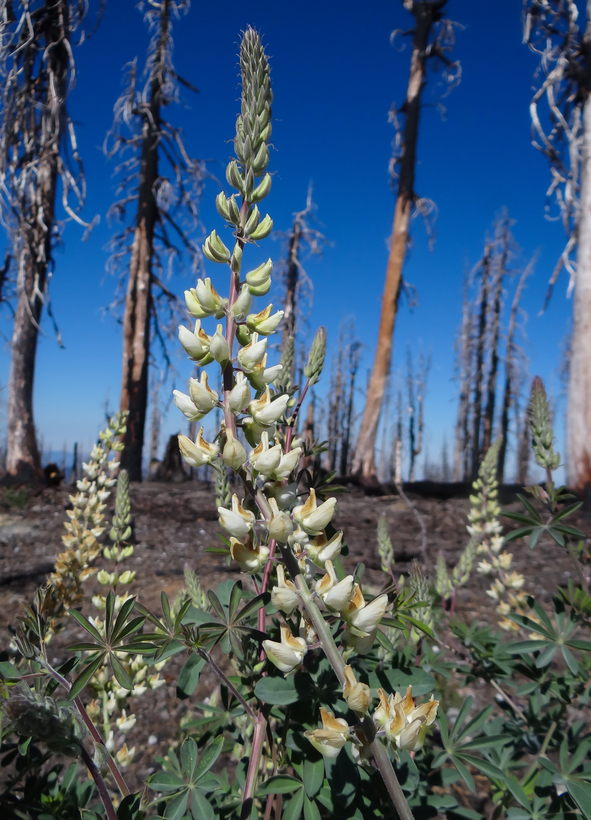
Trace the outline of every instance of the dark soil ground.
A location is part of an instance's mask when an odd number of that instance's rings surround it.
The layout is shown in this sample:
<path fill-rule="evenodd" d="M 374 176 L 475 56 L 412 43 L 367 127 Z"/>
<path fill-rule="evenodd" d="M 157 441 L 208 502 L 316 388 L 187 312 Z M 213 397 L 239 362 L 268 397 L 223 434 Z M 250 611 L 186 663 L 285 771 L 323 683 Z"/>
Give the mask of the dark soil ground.
<path fill-rule="evenodd" d="M 136 546 L 128 568 L 137 570 L 136 581 L 131 589 L 143 604 L 158 611 L 161 590 L 172 599 L 183 585 L 183 570 L 186 562 L 194 569 L 206 591 L 227 577 L 240 577 L 236 568 L 226 566 L 224 558 L 204 552 L 207 547 L 219 545 L 217 515 L 213 490 L 201 483 L 167 484 L 149 482 L 131 486 Z M 0 652 L 10 644 L 9 627 L 15 625 L 23 601 L 30 601 L 36 586 L 42 584 L 61 548 L 63 525 L 70 489 L 63 487 L 45 489 L 30 497 L 22 508 L 0 506 Z M 339 496 L 335 525 L 344 530 L 349 549 L 348 565 L 352 568 L 360 561 L 365 563 L 364 585 L 379 587 L 383 581 L 376 545 L 377 520 L 386 515 L 395 550 L 397 571 L 407 572 L 413 559 L 419 557 L 421 534 L 415 515 L 398 495 L 367 495 L 356 487 L 350 493 Z M 144 778 L 150 773 L 154 753 L 163 755 L 176 736 L 179 720 L 190 708 L 190 701 L 178 701 L 175 696 L 175 683 L 183 658 L 175 657 L 163 670 L 167 685 L 132 701 L 137 723 L 125 740 L 137 750 L 129 780 Z M 427 530 L 427 553 L 431 571 L 440 550 L 450 567 L 455 565 L 467 541 L 466 516 L 469 506 L 468 497 L 440 498 L 414 495 L 408 486 L 409 495 L 423 519 Z M 573 571 L 567 554 L 552 542 L 545 541 L 531 551 L 521 541 L 513 545 L 514 568 L 526 575 L 526 591 L 533 592 L 542 603 L 548 603 L 557 584 L 565 584 Z M 456 610 L 468 622 L 496 623 L 495 607 L 485 593 L 487 580 L 473 573 L 468 586 L 459 591 Z M 217 683 L 207 669 L 201 677 L 195 700 L 201 700 L 211 694 Z M 76 633 L 67 631 L 55 642 L 56 661 L 62 645 L 73 641 Z M 580 517 L 572 522 L 591 535 L 591 521 Z M 508 509 L 519 509 L 518 501 L 504 505 Z M 90 581 L 88 601 L 97 583 Z"/>

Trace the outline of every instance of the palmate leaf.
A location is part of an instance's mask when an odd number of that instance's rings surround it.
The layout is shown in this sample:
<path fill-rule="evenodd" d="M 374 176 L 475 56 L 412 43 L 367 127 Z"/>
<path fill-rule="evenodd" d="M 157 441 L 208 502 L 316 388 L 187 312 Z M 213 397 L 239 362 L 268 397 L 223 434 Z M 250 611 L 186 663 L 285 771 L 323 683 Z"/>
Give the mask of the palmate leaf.
<path fill-rule="evenodd" d="M 290 775 L 275 775 L 264 782 L 259 788 L 257 792 L 258 797 L 274 794 L 289 794 L 299 789 L 303 788 L 304 784 L 301 780 Z M 324 777 L 324 765 L 322 765 L 322 777 L 321 784 Z"/>
<path fill-rule="evenodd" d="M 82 613 L 74 609 L 68 610 L 69 615 L 75 619 L 97 642 L 97 646 L 104 647 L 104 640 L 102 636 L 98 631 Z"/>

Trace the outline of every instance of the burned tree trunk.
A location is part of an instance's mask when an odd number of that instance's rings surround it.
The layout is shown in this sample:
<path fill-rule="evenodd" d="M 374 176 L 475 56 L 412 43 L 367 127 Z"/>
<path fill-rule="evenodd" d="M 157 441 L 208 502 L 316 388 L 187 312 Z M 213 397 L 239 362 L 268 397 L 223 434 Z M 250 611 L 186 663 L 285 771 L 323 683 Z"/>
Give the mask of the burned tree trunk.
<path fill-rule="evenodd" d="M 455 434 L 454 455 L 454 481 L 458 482 L 463 478 L 462 468 L 469 445 L 468 426 L 470 390 L 470 375 L 472 354 L 471 337 L 472 318 L 468 294 L 469 278 L 466 272 L 464 286 L 462 316 L 462 321 L 459 342 L 456 348 L 459 361 L 459 378 L 460 382 L 458 412 Z"/>
<path fill-rule="evenodd" d="M 491 314 L 488 323 L 490 327 L 489 347 L 490 351 L 490 364 L 487 378 L 486 393 L 487 397 L 483 423 L 483 440 L 482 449 L 485 454 L 490 447 L 492 439 L 496 398 L 496 388 L 499 360 L 499 344 L 501 321 L 502 298 L 503 286 L 510 249 L 509 217 L 505 215 L 497 224 L 498 241 L 501 245 L 498 249 L 493 281 L 491 282 L 492 292 Z"/>
<path fill-rule="evenodd" d="M 482 401 L 484 378 L 484 357 L 489 291 L 489 279 L 492 248 L 492 242 L 485 246 L 485 252 L 481 264 L 481 284 L 479 298 L 479 314 L 476 332 L 475 351 L 474 397 L 473 401 L 472 459 L 471 469 L 473 478 L 477 476 L 482 452 L 481 436 L 482 422 Z"/>
<path fill-rule="evenodd" d="M 428 2 L 406 0 L 405 6 L 415 17 L 410 73 L 406 98 L 402 108 L 405 116 L 404 134 L 400 159 L 397 197 L 394 216 L 390 251 L 387 265 L 374 362 L 366 402 L 355 452 L 353 471 L 367 478 L 375 476 L 375 445 L 383 399 L 392 356 L 394 329 L 402 281 L 402 274 L 409 234 L 409 225 L 415 197 L 414 184 L 421 98 L 426 81 L 427 61 L 432 52 L 429 48 L 429 39 L 434 24 L 441 19 L 441 10 L 447 0 L 435 0 Z"/>
<path fill-rule="evenodd" d="M 155 54 L 148 109 L 145 113 L 143 123 L 140 175 L 136 222 L 133 239 L 123 322 L 123 362 L 120 410 L 129 412 L 120 467 L 127 470 L 130 480 L 142 481 L 142 459 L 148 398 L 148 371 L 150 344 L 150 323 L 152 308 L 152 263 L 154 252 L 154 234 L 159 215 L 156 201 L 155 186 L 158 179 L 160 116 L 162 93 L 164 57 L 168 44 L 170 18 L 169 0 L 163 0 L 160 11 L 160 40 Z"/>
<path fill-rule="evenodd" d="M 5 0 L 0 5 L 4 21 L 0 60 L 4 80 L 0 145 L 0 178 L 2 185 L 2 213 L 8 232 L 16 265 L 16 304 L 11 349 L 7 422 L 8 439 L 6 464 L 8 476 L 14 481 L 29 481 L 41 478 L 41 460 L 37 444 L 33 410 L 33 393 L 37 346 L 43 307 L 48 301 L 48 276 L 56 234 L 55 207 L 57 180 L 61 177 L 64 190 L 64 205 L 70 216 L 79 220 L 68 203 L 69 192 L 73 190 L 79 207 L 84 201 L 84 182 L 72 124 L 65 109 L 68 87 L 74 72 L 71 43 L 72 28 L 83 20 L 86 9 L 71 6 L 66 0 L 8 5 Z M 78 171 L 74 172 L 61 158 L 67 135 Z M 6 265 L 2 275 L 2 285 L 8 271 Z"/>
<path fill-rule="evenodd" d="M 299 272 L 299 262 L 298 257 L 302 232 L 302 224 L 298 214 L 294 219 L 293 225 L 288 244 L 288 249 L 287 268 L 285 278 L 286 290 L 284 302 L 283 333 L 283 346 L 287 340 L 291 335 L 295 340 L 296 330 L 296 293 L 298 284 Z"/>
<path fill-rule="evenodd" d="M 504 479 L 506 455 L 507 451 L 509 426 L 509 414 L 514 398 L 515 387 L 516 347 L 514 340 L 520 299 L 527 278 L 531 272 L 534 259 L 524 270 L 520 278 L 512 303 L 507 336 L 505 360 L 505 382 L 503 394 L 503 404 L 501 414 L 501 443 L 499 451 L 497 472 L 499 483 L 503 483 Z"/>

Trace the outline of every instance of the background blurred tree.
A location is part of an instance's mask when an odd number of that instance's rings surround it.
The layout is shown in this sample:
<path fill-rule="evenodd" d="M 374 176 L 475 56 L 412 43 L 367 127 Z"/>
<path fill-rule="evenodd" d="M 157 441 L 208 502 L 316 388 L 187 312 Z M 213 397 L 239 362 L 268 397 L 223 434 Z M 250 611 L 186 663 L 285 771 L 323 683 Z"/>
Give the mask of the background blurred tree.
<path fill-rule="evenodd" d="M 443 19 L 442 10 L 448 0 L 403 0 L 403 5 L 415 18 L 414 28 L 405 32 L 395 31 L 393 35 L 412 36 L 413 46 L 406 100 L 393 118 L 397 125 L 397 114 L 404 114 L 404 128 L 398 132 L 396 144 L 398 149 L 395 164 L 397 171 L 397 194 L 390 249 L 383 295 L 374 362 L 353 463 L 353 471 L 367 478 L 375 476 L 374 451 L 381 409 L 392 356 L 393 335 L 399 297 L 403 281 L 402 272 L 409 236 L 409 226 L 414 207 L 424 211 L 428 204 L 416 196 L 414 184 L 421 98 L 426 82 L 428 60 L 433 57 L 443 65 L 445 83 L 449 91 L 459 81 L 459 64 L 451 62 L 445 53 L 451 50 L 454 40 L 454 26 L 449 20 Z"/>
<path fill-rule="evenodd" d="M 120 274 L 118 291 L 112 307 L 116 308 L 123 303 L 123 360 L 120 410 L 129 412 L 121 464 L 134 482 L 142 480 L 142 458 L 148 401 L 148 373 L 152 336 L 159 339 L 165 360 L 169 366 L 166 341 L 176 330 L 179 300 L 164 284 L 165 272 L 184 248 L 197 268 L 200 258 L 198 246 L 187 237 L 198 221 L 198 206 L 204 175 L 204 163 L 189 157 L 181 133 L 162 117 L 162 108 L 178 100 L 179 83 L 193 91 L 198 90 L 176 73 L 172 60 L 173 45 L 171 19 L 189 11 L 189 0 L 150 0 L 144 18 L 153 33 L 143 74 L 145 81 L 140 87 L 136 59 L 129 65 L 129 84 L 115 105 L 114 124 L 107 137 L 105 149 L 109 156 L 120 155 L 118 194 L 122 197 L 110 208 L 110 215 L 124 222 L 129 208 L 134 208 L 134 216 L 114 239 L 110 266 Z M 163 173 L 163 165 L 168 166 L 168 174 Z"/>
<path fill-rule="evenodd" d="M 62 186 L 62 206 L 67 217 L 87 227 L 77 214 L 85 200 L 85 181 L 74 128 L 66 107 L 67 96 L 73 88 L 76 74 L 73 53 L 73 35 L 77 30 L 79 41 L 84 39 L 82 25 L 87 13 L 87 4 L 68 0 L 49 0 L 34 2 L 0 0 L 0 75 L 2 79 L 2 96 L 0 116 L 0 214 L 7 231 L 13 258 L 15 311 L 12 337 L 7 416 L 7 473 L 14 481 L 28 481 L 40 478 L 42 474 L 33 413 L 33 390 L 38 336 L 44 305 L 53 321 L 48 289 L 53 267 L 53 249 L 60 241 L 64 222 L 56 217 L 56 194 L 59 180 Z M 54 321 L 58 342 L 61 338 Z"/>
<path fill-rule="evenodd" d="M 569 292 L 574 291 L 573 318 L 567 415 L 567 481 L 569 488 L 591 500 L 591 93 L 591 0 L 586 1 L 586 23 L 578 25 L 579 8 L 573 0 L 526 0 L 524 7 L 524 41 L 541 59 L 536 75 L 537 85 L 530 107 L 532 122 L 533 144 L 550 160 L 551 182 L 548 191 L 548 209 L 551 202 L 557 204 L 567 237 L 567 243 L 551 277 L 546 303 L 563 266 L 570 275 Z"/>

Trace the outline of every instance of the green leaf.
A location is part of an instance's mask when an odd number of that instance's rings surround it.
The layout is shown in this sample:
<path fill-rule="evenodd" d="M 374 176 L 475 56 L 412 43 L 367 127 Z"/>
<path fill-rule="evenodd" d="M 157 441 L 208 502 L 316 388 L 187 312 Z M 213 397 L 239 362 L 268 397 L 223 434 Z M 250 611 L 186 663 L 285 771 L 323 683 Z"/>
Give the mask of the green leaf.
<path fill-rule="evenodd" d="M 557 644 L 545 644 L 545 647 L 536 660 L 535 663 L 536 668 L 542 668 L 550 664 L 558 648 Z"/>
<path fill-rule="evenodd" d="M 246 604 L 240 611 L 235 621 L 241 621 L 258 611 L 262 607 L 267 605 L 270 600 L 270 594 L 266 592 L 258 595 Z"/>
<path fill-rule="evenodd" d="M 472 696 L 465 699 L 461 707 L 453 727 L 450 737 L 452 741 L 456 741 L 461 737 L 460 730 L 470 711 L 472 706 L 473 700 Z"/>
<path fill-rule="evenodd" d="M 242 586 L 240 582 L 234 584 L 231 592 L 228 606 L 229 616 L 229 621 L 234 621 L 235 616 L 242 597 Z"/>
<path fill-rule="evenodd" d="M 498 746 L 500 747 L 514 740 L 510 735 L 498 735 L 483 735 L 465 743 L 461 747 L 462 752 L 469 749 L 474 750 Z"/>
<path fill-rule="evenodd" d="M 215 815 L 214 810 L 210 802 L 204 794 L 197 789 L 193 789 L 191 792 L 191 810 L 194 820 L 213 820 Z"/>
<path fill-rule="evenodd" d="M 96 639 L 101 647 L 104 646 L 104 638 L 82 613 L 74 609 L 69 609 L 68 611 L 69 615 L 75 619 L 84 629 Z"/>
<path fill-rule="evenodd" d="M 512 655 L 516 654 L 519 655 L 528 654 L 535 651 L 540 651 L 543 647 L 547 646 L 547 642 L 539 640 L 526 640 L 508 644 L 504 648 L 506 652 Z"/>
<path fill-rule="evenodd" d="M 165 771 L 160 771 L 150 776 L 147 782 L 150 788 L 161 793 L 174 792 L 186 787 L 187 785 L 185 781 L 174 773 Z"/>
<path fill-rule="evenodd" d="M 122 687 L 131 691 L 134 687 L 133 681 L 128 672 L 126 671 L 121 662 L 114 653 L 111 653 L 110 660 L 113 670 L 114 676 Z"/>
<path fill-rule="evenodd" d="M 112 633 L 112 640 L 116 641 L 120 639 L 119 636 L 120 630 L 122 630 L 127 620 L 128 616 L 133 609 L 135 604 L 135 598 L 131 597 L 124 602 L 117 616 Z M 146 619 L 144 618 L 139 618 L 140 624 Z"/>
<path fill-rule="evenodd" d="M 525 508 L 531 515 L 534 520 L 539 523 L 543 523 L 540 514 L 536 509 L 531 502 L 527 497 L 523 495 L 518 493 L 517 496 L 520 501 Z"/>
<path fill-rule="evenodd" d="M 74 681 L 68 694 L 68 700 L 73 700 L 82 690 L 87 683 L 104 661 L 104 654 L 102 653 L 96 659 L 87 665 Z"/>
<path fill-rule="evenodd" d="M 185 790 L 172 798 L 166 807 L 164 814 L 164 817 L 168 820 L 179 820 L 185 815 L 188 803 L 189 795 L 189 790 L 185 788 Z"/>
<path fill-rule="evenodd" d="M 289 794 L 303 787 L 302 781 L 297 778 L 290 775 L 275 775 L 270 778 L 261 785 L 257 792 L 257 797 L 267 796 L 273 794 Z M 324 778 L 324 766 L 322 772 Z"/>
<path fill-rule="evenodd" d="M 566 646 L 562 645 L 561 650 L 562 655 L 569 669 L 573 675 L 577 675 L 579 671 L 579 665 L 577 661 L 572 653 Z"/>
<path fill-rule="evenodd" d="M 186 661 L 182 669 L 177 682 L 176 693 L 178 699 L 185 699 L 191 696 L 194 692 L 197 686 L 201 672 L 206 663 L 205 659 L 193 653 Z"/>
<path fill-rule="evenodd" d="M 287 678 L 275 676 L 269 676 L 259 679 L 255 686 L 255 694 L 263 702 L 273 705 L 288 705 L 309 697 L 312 693 L 312 688 L 308 677 L 300 674 Z"/>
<path fill-rule="evenodd" d="M 380 687 L 385 687 L 386 682 L 391 691 L 397 691 L 404 695 L 409 685 L 412 685 L 413 696 L 420 696 L 432 693 L 437 687 L 436 681 L 430 673 L 419 667 L 397 668 L 399 669 L 388 668 L 384 669 L 377 673 L 371 673 L 369 682 L 372 689 L 376 689 Z"/>
<path fill-rule="evenodd" d="M 289 801 L 282 812 L 282 820 L 298 820 L 302 811 L 304 800 L 304 789 L 299 789 Z"/>
<path fill-rule="evenodd" d="M 194 774 L 194 783 L 205 774 L 214 764 L 221 753 L 224 741 L 224 736 L 219 736 L 212 741 L 203 751 L 200 758 Z"/>
<path fill-rule="evenodd" d="M 222 605 L 217 596 L 213 590 L 208 590 L 207 594 L 211 604 L 217 615 L 218 615 L 222 622 L 226 623 L 226 614 L 224 609 Z"/>
<path fill-rule="evenodd" d="M 454 755 L 450 755 L 450 759 L 454 765 L 470 791 L 474 793 L 475 789 L 475 785 L 472 776 L 462 761 L 458 757 Z"/>
<path fill-rule="evenodd" d="M 458 750 L 458 755 L 461 755 L 462 760 L 466 763 L 468 763 L 481 771 L 489 777 L 505 782 L 505 776 L 503 771 L 485 758 L 480 758 L 473 755 L 464 754 L 462 746 L 462 750 Z"/>
<path fill-rule="evenodd" d="M 197 745 L 193 739 L 194 738 L 188 738 L 181 744 L 180 754 L 182 769 L 184 775 L 188 781 L 192 781 L 198 754 Z"/>
<path fill-rule="evenodd" d="M 303 770 L 303 780 L 307 796 L 312 799 L 318 792 L 322 786 L 325 774 L 324 761 L 322 757 L 314 760 L 307 756 L 304 761 Z"/>
<path fill-rule="evenodd" d="M 524 808 L 529 809 L 530 807 L 530 802 L 521 785 L 515 776 L 509 775 L 504 779 L 507 787 L 513 796 Z"/>
<path fill-rule="evenodd" d="M 551 523 L 553 524 L 558 521 L 572 514 L 582 507 L 583 503 L 584 502 L 580 501 L 575 503 L 564 508 L 554 516 Z"/>
<path fill-rule="evenodd" d="M 318 808 L 315 801 L 311 800 L 306 794 L 304 797 L 304 816 L 305 820 L 321 820 L 321 816 Z"/>
<path fill-rule="evenodd" d="M 546 528 L 544 527 L 538 527 L 533 529 L 529 537 L 529 548 L 534 549 Z"/>
<path fill-rule="evenodd" d="M 583 783 L 566 780 L 565 783 L 569 793 L 579 808 L 584 817 L 588 820 L 591 820 L 591 787 Z"/>

